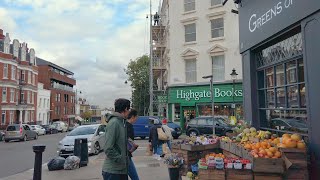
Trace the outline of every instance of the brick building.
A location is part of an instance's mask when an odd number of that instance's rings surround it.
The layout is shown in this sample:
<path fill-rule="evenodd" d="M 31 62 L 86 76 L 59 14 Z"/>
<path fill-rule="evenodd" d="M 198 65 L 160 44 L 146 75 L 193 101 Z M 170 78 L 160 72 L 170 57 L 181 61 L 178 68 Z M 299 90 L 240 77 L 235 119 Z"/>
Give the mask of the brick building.
<path fill-rule="evenodd" d="M 32 124 L 36 122 L 37 100 L 36 101 L 37 94 L 38 72 L 38 68 L 35 61 L 35 50 L 31 48 L 31 49 L 28 48 L 26 43 L 21 43 L 16 39 L 13 40 L 12 45 L 8 32 L 5 36 L 2 29 L 0 29 L 0 97 L 1 113 L 0 128 L 3 129 L 9 124 L 22 122 L 23 123 L 30 123 Z"/>
<path fill-rule="evenodd" d="M 47 61 L 40 58 L 36 58 L 37 63 L 39 71 L 39 82 L 44 83 L 44 89 L 51 90 L 51 94 L 50 103 L 51 101 L 50 110 L 51 108 L 50 117 L 50 121 L 56 121 L 60 120 L 62 121 L 66 121 L 70 124 L 72 124 L 75 118 L 75 93 L 73 87 L 76 83 L 76 81 L 73 77 L 74 73 L 68 70 L 53 63 Z"/>

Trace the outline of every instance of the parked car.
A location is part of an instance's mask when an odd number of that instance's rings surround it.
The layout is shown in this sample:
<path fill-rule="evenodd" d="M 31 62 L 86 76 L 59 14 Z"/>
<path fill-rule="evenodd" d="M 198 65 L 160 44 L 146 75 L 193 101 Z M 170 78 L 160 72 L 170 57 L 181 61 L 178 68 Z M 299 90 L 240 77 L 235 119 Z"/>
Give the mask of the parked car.
<path fill-rule="evenodd" d="M 186 132 L 188 136 L 192 135 L 195 136 L 204 134 L 208 134 L 212 135 L 213 133 L 213 123 L 216 122 L 215 130 L 215 134 L 221 136 L 225 136 L 227 132 L 233 132 L 231 126 L 225 123 L 223 118 L 217 117 L 214 118 L 210 116 L 206 116 L 208 117 L 198 117 L 194 119 L 190 120 L 191 121 L 187 124 L 186 131 Z"/>
<path fill-rule="evenodd" d="M 58 129 L 57 129 L 52 125 L 40 125 L 45 129 L 45 133 L 48 134 L 54 134 L 58 133 Z"/>
<path fill-rule="evenodd" d="M 10 142 L 8 141 L 15 140 L 26 141 L 32 139 L 37 139 L 38 137 L 38 135 L 36 131 L 33 131 L 31 126 L 27 124 L 10 124 L 12 125 L 8 125 L 5 132 L 5 136 L 4 138 L 5 142 Z"/>
<path fill-rule="evenodd" d="M 58 122 L 55 122 L 52 124 L 58 131 L 62 133 L 63 132 L 67 132 L 68 129 L 68 125 L 64 122 L 60 121 L 56 121 Z"/>
<path fill-rule="evenodd" d="M 32 130 L 36 131 L 38 135 L 45 135 L 46 133 L 46 131 L 42 126 L 38 125 L 31 125 L 32 129 Z"/>
<path fill-rule="evenodd" d="M 105 125 L 97 124 L 93 125 L 85 125 L 77 127 L 68 134 L 59 142 L 58 147 L 58 152 L 60 156 L 65 157 L 71 155 L 73 155 L 74 147 L 74 143 L 75 139 L 82 138 L 87 138 L 88 142 L 88 153 L 91 154 L 99 154 L 99 152 L 103 149 L 105 142 L 105 135 L 104 137 L 105 131 Z"/>
<path fill-rule="evenodd" d="M 4 141 L 3 140 L 5 133 L 2 131 L 0 131 L 0 141 Z"/>
<path fill-rule="evenodd" d="M 302 133 L 306 133 L 308 132 L 308 128 L 306 122 L 303 120 L 301 120 L 293 118 L 287 118 L 289 119 L 281 118 L 276 118 L 271 120 L 271 127 L 275 129 L 282 130 L 298 132 Z"/>
<path fill-rule="evenodd" d="M 136 122 L 136 123 L 133 124 L 135 137 L 139 137 L 142 139 L 144 139 L 149 136 L 149 130 L 152 124 L 151 123 L 152 120 L 155 120 L 161 123 L 159 117 L 149 116 L 139 116 Z M 175 130 L 172 132 L 172 136 L 176 139 L 182 134 L 180 126 L 172 122 L 168 122 L 168 126 Z"/>

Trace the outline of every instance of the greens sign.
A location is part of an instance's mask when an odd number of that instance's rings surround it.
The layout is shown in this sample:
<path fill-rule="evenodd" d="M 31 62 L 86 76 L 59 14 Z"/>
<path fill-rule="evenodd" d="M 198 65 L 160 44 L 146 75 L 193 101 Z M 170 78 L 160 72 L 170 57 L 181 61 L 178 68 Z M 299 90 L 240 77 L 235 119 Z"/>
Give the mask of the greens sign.
<path fill-rule="evenodd" d="M 169 88 L 169 103 L 178 103 L 190 105 L 193 105 L 198 102 L 211 102 L 211 95 L 210 86 L 208 85 L 203 85 L 201 86 L 193 86 L 173 87 Z M 233 88 L 233 84 L 221 84 L 213 85 L 213 89 L 214 99 L 215 102 L 224 102 L 228 103 L 228 102 L 232 103 L 233 101 L 233 97 L 236 102 L 241 102 L 243 97 L 242 84 L 237 83 Z"/>

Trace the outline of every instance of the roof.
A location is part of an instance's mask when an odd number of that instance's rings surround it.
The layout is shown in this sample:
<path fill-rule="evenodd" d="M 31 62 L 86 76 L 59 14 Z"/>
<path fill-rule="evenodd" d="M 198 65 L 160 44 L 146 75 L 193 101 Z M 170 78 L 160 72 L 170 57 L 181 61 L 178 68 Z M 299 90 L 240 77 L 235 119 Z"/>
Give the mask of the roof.
<path fill-rule="evenodd" d="M 36 62 L 37 66 L 46 65 L 50 66 L 63 72 L 69 75 L 74 75 L 74 73 L 68 70 L 53 63 L 43 59 L 37 57 L 36 60 Z"/>

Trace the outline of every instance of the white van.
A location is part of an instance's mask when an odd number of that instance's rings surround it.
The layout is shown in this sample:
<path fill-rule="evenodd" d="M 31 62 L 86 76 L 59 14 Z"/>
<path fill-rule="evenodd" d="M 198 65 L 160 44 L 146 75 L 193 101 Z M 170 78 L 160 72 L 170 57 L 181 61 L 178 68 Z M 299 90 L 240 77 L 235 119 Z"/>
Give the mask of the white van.
<path fill-rule="evenodd" d="M 68 126 L 65 122 L 59 121 L 55 122 L 54 121 L 52 125 L 59 131 L 57 132 L 67 132 L 68 128 Z"/>

